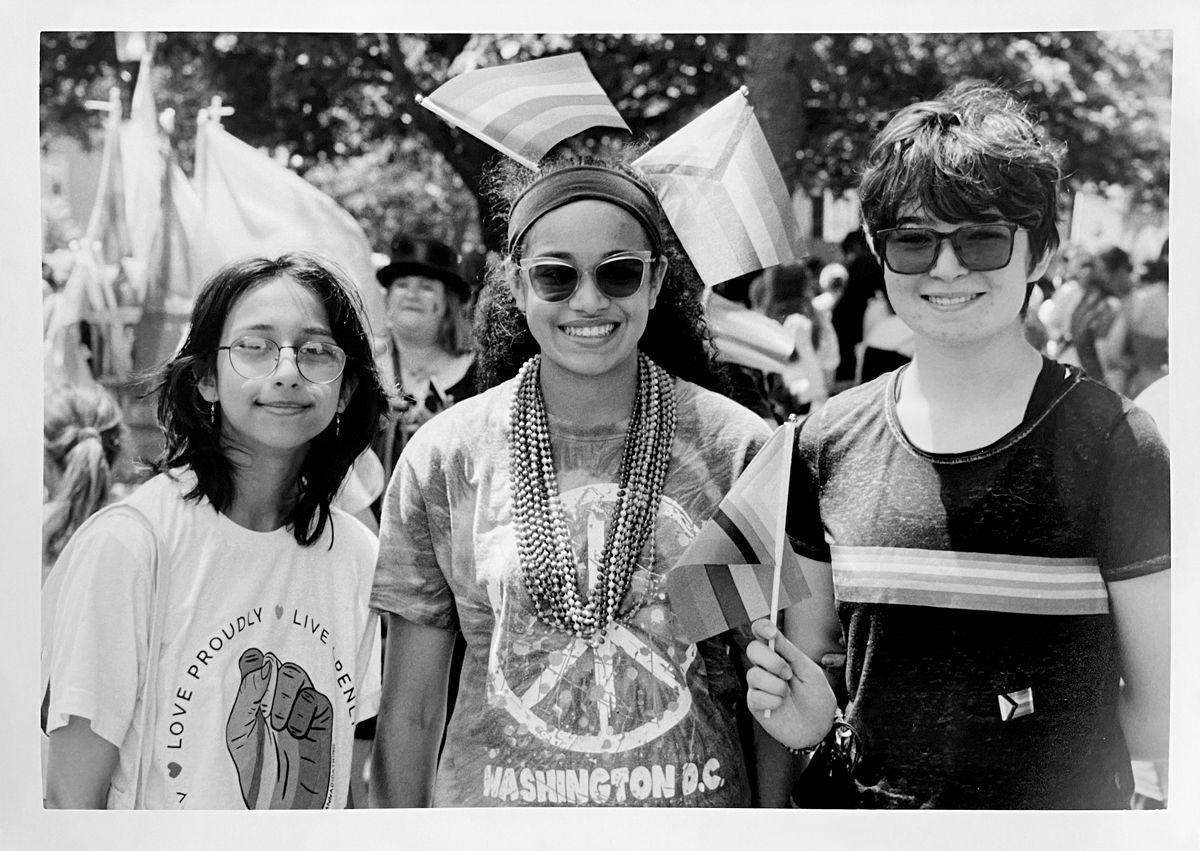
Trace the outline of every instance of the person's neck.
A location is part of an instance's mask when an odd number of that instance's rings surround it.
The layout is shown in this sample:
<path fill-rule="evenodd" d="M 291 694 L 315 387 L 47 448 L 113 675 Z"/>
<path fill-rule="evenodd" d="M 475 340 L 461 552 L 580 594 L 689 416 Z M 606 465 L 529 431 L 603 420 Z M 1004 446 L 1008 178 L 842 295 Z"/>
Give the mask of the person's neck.
<path fill-rule="evenodd" d="M 1042 366 L 1041 356 L 1021 336 L 1004 338 L 968 347 L 943 346 L 918 338 L 913 360 L 903 374 L 896 411 L 902 429 L 914 445 L 936 454 L 972 451 L 991 444 L 1018 426 L 1024 418 L 1032 390 Z"/>
<path fill-rule="evenodd" d="M 599 425 L 620 422 L 631 417 L 638 386 L 638 367 L 636 358 L 632 358 L 626 363 L 604 375 L 583 377 L 562 370 L 544 357 L 541 366 L 541 386 L 546 412 L 553 417 L 580 425 Z"/>
<path fill-rule="evenodd" d="M 252 531 L 269 532 L 281 527 L 295 502 L 304 452 L 283 455 L 234 453 L 233 459 L 234 498 L 226 513 L 230 520 Z"/>
<path fill-rule="evenodd" d="M 398 377 L 424 381 L 440 374 L 456 360 L 456 356 L 446 351 L 436 340 L 393 337 L 402 374 Z"/>
<path fill-rule="evenodd" d="M 392 335 L 393 343 L 402 360 L 407 361 L 420 362 L 438 359 L 444 354 L 444 349 L 440 346 L 436 337 L 426 334 L 403 334 L 394 331 Z"/>
<path fill-rule="evenodd" d="M 955 405 L 985 404 L 1006 387 L 1027 382 L 1041 370 L 1041 357 L 1025 340 L 1022 334 L 1018 333 L 967 346 L 943 346 L 918 337 L 915 341 L 914 358 L 906 376 L 905 391 L 910 386 L 919 387 L 922 395 L 933 403 L 943 402 Z"/>

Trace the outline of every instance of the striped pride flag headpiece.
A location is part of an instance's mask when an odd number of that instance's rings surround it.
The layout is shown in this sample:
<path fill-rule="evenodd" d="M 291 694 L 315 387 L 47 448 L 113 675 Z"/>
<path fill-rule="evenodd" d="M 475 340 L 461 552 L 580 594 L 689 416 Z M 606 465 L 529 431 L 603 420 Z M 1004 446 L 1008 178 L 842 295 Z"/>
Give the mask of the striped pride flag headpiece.
<path fill-rule="evenodd" d="M 703 281 L 708 287 L 756 270 L 797 262 L 794 246 L 799 245 L 799 232 L 784 181 L 747 98 L 747 89 L 741 88 L 635 161 L 652 182 L 667 216 Z"/>
<path fill-rule="evenodd" d="M 743 87 L 632 163 L 646 175 L 666 215 L 702 280 L 709 286 L 774 265 L 795 263 L 798 228 L 783 180 Z M 581 54 L 571 53 L 538 60 L 471 71 L 457 76 L 417 102 L 448 122 L 468 132 L 530 169 L 537 170 L 544 155 L 559 142 L 594 126 L 629 129 L 595 79 Z M 553 172 L 533 183 L 521 201 L 548 180 L 577 184 L 570 176 L 555 178 Z M 640 203 L 624 204 L 654 238 L 656 227 L 646 227 Z M 605 189 L 622 198 L 629 193 L 612 177 Z M 516 236 L 510 224 L 510 251 L 533 220 L 529 220 Z M 587 182 L 595 175 L 573 175 Z M 517 203 L 510 212 L 517 218 Z"/>
<path fill-rule="evenodd" d="M 465 130 L 528 168 L 536 170 L 539 162 L 552 147 L 567 138 L 597 125 L 630 130 L 590 71 L 581 53 L 570 53 L 532 61 L 471 71 L 453 78 L 426 97 L 418 97 L 418 103 L 452 124 Z"/>

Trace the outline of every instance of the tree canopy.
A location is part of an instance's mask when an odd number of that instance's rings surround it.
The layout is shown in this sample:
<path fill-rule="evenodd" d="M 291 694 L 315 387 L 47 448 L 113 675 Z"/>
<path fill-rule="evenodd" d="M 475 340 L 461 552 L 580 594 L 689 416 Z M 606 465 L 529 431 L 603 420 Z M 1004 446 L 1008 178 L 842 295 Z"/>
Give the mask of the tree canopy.
<path fill-rule="evenodd" d="M 1165 207 L 1169 182 L 1170 34 L 1157 32 L 1075 32 L 952 34 L 590 34 L 198 33 L 159 33 L 154 56 L 155 91 L 160 108 L 176 109 L 175 144 L 186 169 L 191 160 L 197 113 L 216 95 L 237 111 L 223 120 L 230 133 L 253 145 L 283 154 L 295 168 L 356 214 L 379 251 L 399 229 L 429 233 L 469 248 L 498 241 L 488 229 L 480 184 L 486 162 L 500 155 L 417 105 L 414 98 L 466 70 L 572 51 L 583 52 L 593 73 L 637 137 L 663 138 L 745 83 L 789 187 L 816 193 L 850 187 L 871 138 L 896 108 L 928 97 L 962 77 L 978 77 L 1018 91 L 1054 137 L 1067 143 L 1069 176 L 1073 184 L 1124 185 L 1140 203 Z M 42 134 L 70 134 L 86 143 L 103 118 L 85 108 L 84 100 L 105 98 L 111 86 L 120 85 L 128 103 L 138 66 L 117 61 L 113 33 L 42 33 L 41 58 Z M 604 129 L 586 136 L 579 145 L 619 145 L 625 135 Z"/>

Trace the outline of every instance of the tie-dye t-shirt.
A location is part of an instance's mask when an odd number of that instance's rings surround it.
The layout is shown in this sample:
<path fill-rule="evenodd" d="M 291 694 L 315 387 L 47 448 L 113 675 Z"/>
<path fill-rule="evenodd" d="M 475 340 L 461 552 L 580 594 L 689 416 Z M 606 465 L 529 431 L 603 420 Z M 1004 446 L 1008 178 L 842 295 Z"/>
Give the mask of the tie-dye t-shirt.
<path fill-rule="evenodd" d="M 430 421 L 406 448 L 385 497 L 379 562 L 371 603 L 374 608 L 444 630 L 462 629 L 468 648 L 438 773 L 435 794 L 436 806 L 555 805 L 748 806 L 750 788 L 734 710 L 742 695 L 727 644 L 716 638 L 695 646 L 680 638 L 662 579 L 770 433 L 762 420 L 734 402 L 681 380 L 675 381 L 678 423 L 653 540 L 644 550 L 620 610 L 621 623 L 610 626 L 602 641 L 588 642 L 539 621 L 521 579 L 511 512 L 508 439 L 513 380 L 457 405 Z M 606 527 L 613 509 L 627 422 L 584 427 L 550 419 L 560 494 L 575 550 L 581 585 L 594 583 Z"/>

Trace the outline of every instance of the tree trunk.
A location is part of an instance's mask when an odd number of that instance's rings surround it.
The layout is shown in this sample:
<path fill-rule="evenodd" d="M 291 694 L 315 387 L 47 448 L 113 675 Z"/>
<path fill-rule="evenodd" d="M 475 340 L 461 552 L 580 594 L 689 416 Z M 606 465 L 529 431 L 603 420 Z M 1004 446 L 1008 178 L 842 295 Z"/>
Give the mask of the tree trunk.
<path fill-rule="evenodd" d="M 423 94 L 404 63 L 403 54 L 397 34 L 390 33 L 385 37 L 389 48 L 390 67 L 394 77 L 393 89 L 397 106 L 406 108 L 412 119 L 411 125 L 427 137 L 432 147 L 439 152 L 460 177 L 475 199 L 480 218 L 484 243 L 488 250 L 503 251 L 503 236 L 493 222 L 482 188 L 483 166 L 489 158 L 499 154 L 495 149 L 464 131 L 455 130 L 442 119 L 416 103 L 416 94 Z M 404 133 L 407 129 L 397 119 L 398 133 Z"/>
<path fill-rule="evenodd" d="M 812 51 L 812 44 L 820 36 L 809 33 L 754 33 L 749 36 L 747 54 L 751 63 L 746 78 L 750 101 L 779 167 L 790 195 L 795 191 L 799 166 L 796 153 L 803 150 L 807 129 L 804 99 L 818 62 Z"/>

